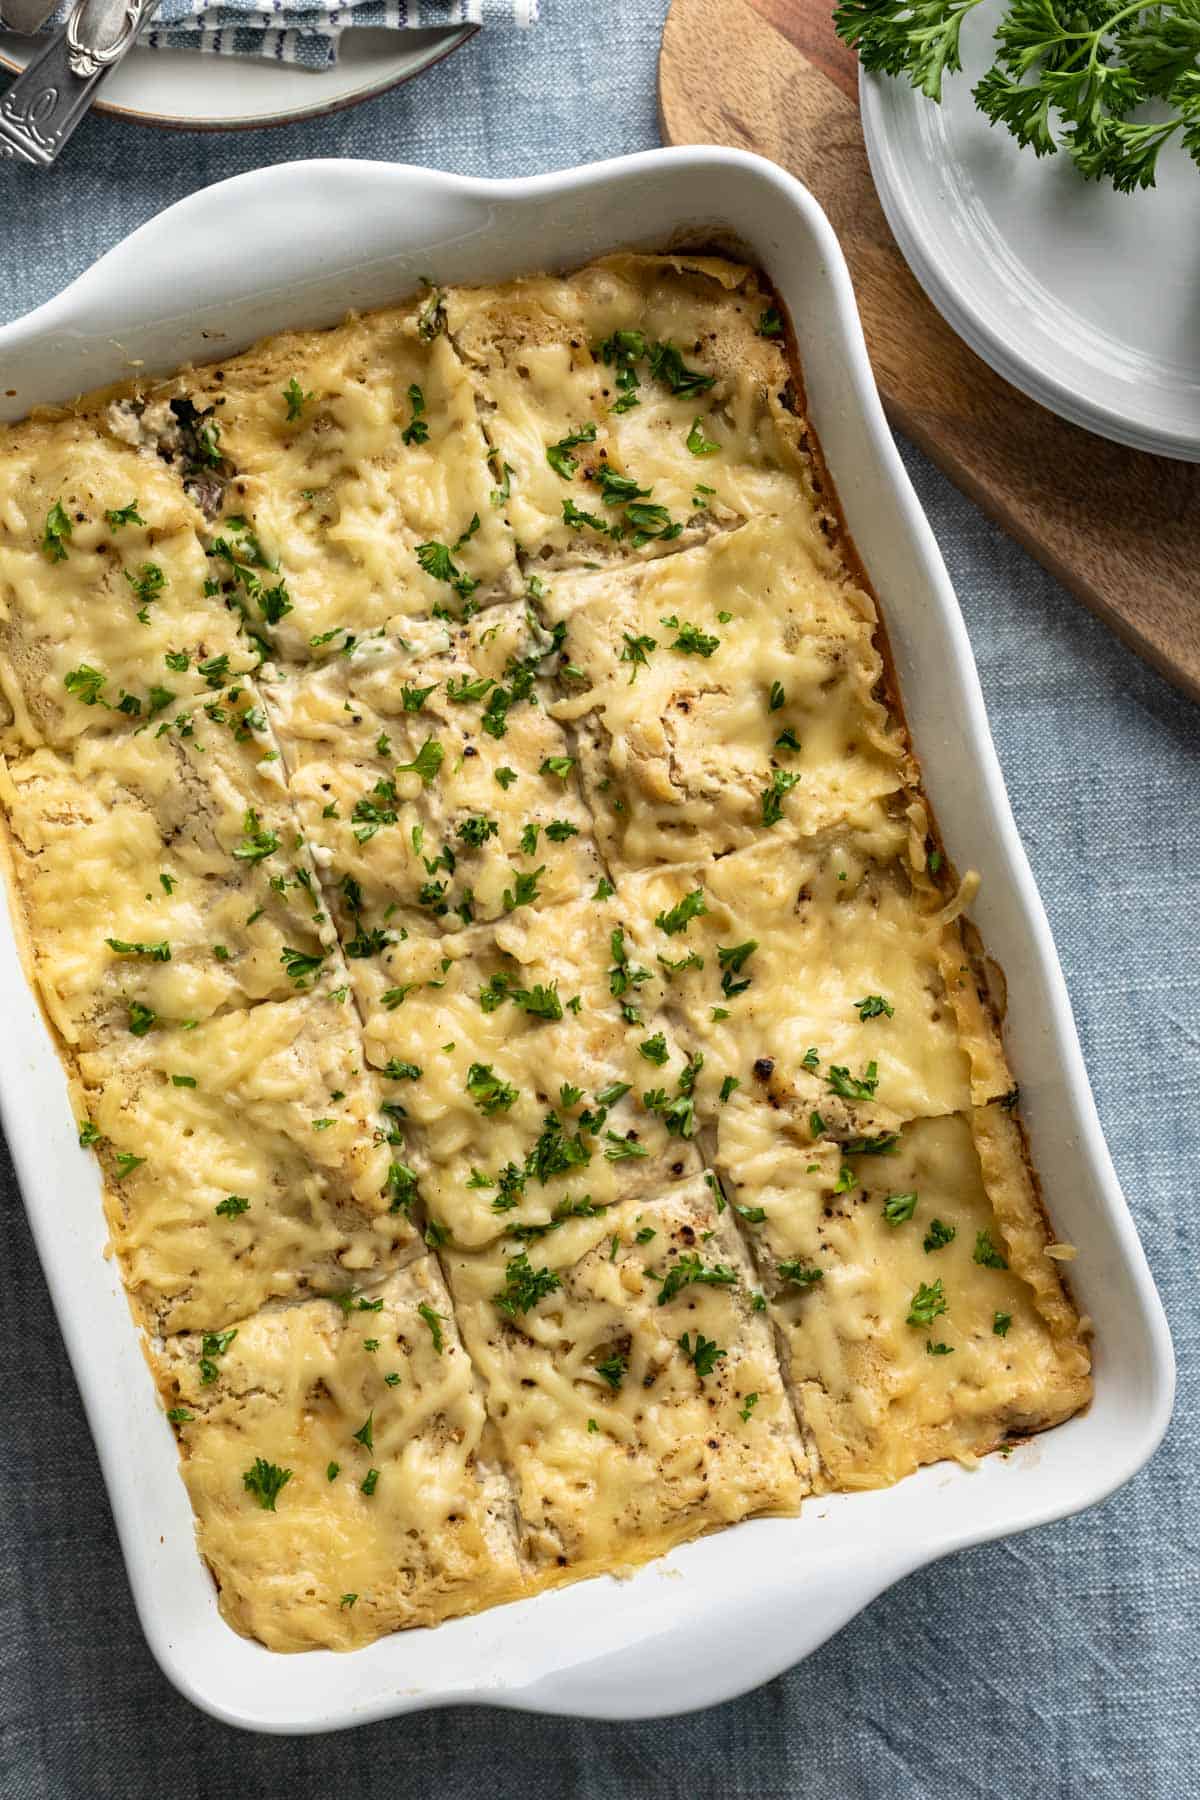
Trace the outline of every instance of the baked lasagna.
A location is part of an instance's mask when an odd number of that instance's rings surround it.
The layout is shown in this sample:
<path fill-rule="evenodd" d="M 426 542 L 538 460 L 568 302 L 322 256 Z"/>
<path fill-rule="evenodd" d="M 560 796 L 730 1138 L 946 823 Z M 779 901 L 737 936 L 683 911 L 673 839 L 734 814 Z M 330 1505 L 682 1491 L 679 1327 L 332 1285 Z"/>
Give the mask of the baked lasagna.
<path fill-rule="evenodd" d="M 441 290 L 329 330 L 282 334 L 222 363 L 111 390 L 5 429 L 0 440 L 0 773 L 11 888 L 36 988 L 66 1064 L 82 1142 L 99 1157 L 111 1239 L 177 1443 L 200 1539 L 229 1624 L 278 1651 L 351 1646 L 645 1559 L 751 1515 L 796 1513 L 808 1495 L 881 1486 L 943 1457 L 968 1461 L 1072 1415 L 1089 1397 L 1089 1353 L 1029 1167 L 991 972 L 964 911 L 972 890 L 937 838 L 890 675 L 880 621 L 821 464 L 781 311 L 755 271 L 715 257 L 615 255 L 572 274 Z"/>

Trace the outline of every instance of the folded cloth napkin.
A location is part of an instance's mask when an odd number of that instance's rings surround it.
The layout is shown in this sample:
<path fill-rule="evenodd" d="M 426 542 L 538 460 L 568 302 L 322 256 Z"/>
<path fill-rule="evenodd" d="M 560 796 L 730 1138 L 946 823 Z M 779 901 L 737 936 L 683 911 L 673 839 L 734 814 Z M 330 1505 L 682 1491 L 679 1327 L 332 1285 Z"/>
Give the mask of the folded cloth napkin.
<path fill-rule="evenodd" d="M 266 0 L 167 0 L 163 0 L 141 35 L 140 44 L 153 49 L 183 49 L 272 60 L 320 71 L 336 63 L 342 32 L 365 27 L 396 30 L 435 29 L 469 24 L 530 26 L 537 23 L 539 0 L 344 0 Z M 76 0 L 63 0 L 43 29 L 58 30 L 72 11 Z"/>

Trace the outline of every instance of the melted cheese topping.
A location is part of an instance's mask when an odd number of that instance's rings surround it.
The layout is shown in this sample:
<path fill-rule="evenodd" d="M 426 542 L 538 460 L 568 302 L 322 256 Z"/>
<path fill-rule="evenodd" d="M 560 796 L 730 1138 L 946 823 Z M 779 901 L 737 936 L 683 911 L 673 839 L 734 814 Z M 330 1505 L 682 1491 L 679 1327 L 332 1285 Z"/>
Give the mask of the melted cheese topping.
<path fill-rule="evenodd" d="M 445 1266 L 465 1342 L 486 1383 L 489 1410 L 513 1477 L 528 1553 L 535 1565 L 606 1568 L 643 1561 L 682 1540 L 752 1513 L 794 1511 L 808 1486 L 806 1459 L 786 1403 L 768 1324 L 752 1306 L 753 1277 L 735 1229 L 716 1212 L 705 1181 L 695 1178 L 647 1203 L 628 1200 L 599 1219 L 576 1220 L 523 1252 L 510 1241 L 482 1255 L 451 1254 Z M 548 1291 L 530 1304 L 512 1265 L 522 1255 Z"/>
<path fill-rule="evenodd" d="M 296 843 L 294 820 L 283 789 L 276 752 L 258 732 L 239 732 L 235 707 L 220 727 L 203 718 L 187 733 L 85 736 L 66 755 L 41 749 L 0 769 L 18 883 L 32 937 L 40 992 L 49 1015 L 66 1042 L 90 1047 L 128 1030 L 130 1003 L 148 1006 L 161 1020 L 201 1020 L 232 1007 L 285 997 L 293 990 L 283 962 L 286 948 L 321 958 L 336 942 L 309 857 Z M 250 714 L 266 720 L 260 704 Z"/>
<path fill-rule="evenodd" d="M 132 716 L 146 718 L 175 700 L 212 699 L 206 668 L 236 675 L 252 668 L 255 656 L 239 636 L 235 617 L 202 593 L 210 568 L 196 530 L 201 517 L 163 465 L 101 436 L 89 419 L 31 421 L 6 431 L 0 467 L 0 691 L 6 716 L 0 728 L 0 748 L 9 753 L 44 744 L 67 748 L 79 735 L 107 728 L 124 729 Z M 52 509 L 60 505 L 70 531 L 43 548 Z M 106 515 L 134 504 L 142 522 L 111 524 Z M 81 669 L 86 677 L 72 694 L 66 678 Z M 187 660 L 183 669 L 170 667 L 167 656 Z"/>
<path fill-rule="evenodd" d="M 397 616 L 420 615 L 455 598 L 450 588 L 423 570 L 416 551 L 426 543 L 453 546 L 471 531 L 455 562 L 484 590 L 512 591 L 516 579 L 511 531 L 489 496 L 497 488 L 476 414 L 474 394 L 445 335 L 422 339 L 419 307 L 407 307 L 324 332 L 282 335 L 220 365 L 150 391 L 150 407 L 165 394 L 186 394 L 201 410 L 211 408 L 222 458 L 233 472 L 212 534 L 229 536 L 226 520 L 248 518 L 267 558 L 285 584 L 292 610 L 269 631 L 281 655 L 302 660 L 325 633 L 361 635 Z M 414 417 L 427 431 L 409 438 Z M 413 387 L 424 409 L 414 415 Z M 289 382 L 299 390 L 289 406 Z"/>
<path fill-rule="evenodd" d="M 1072 1309 L 1065 1307 L 1015 1126 L 1000 1109 L 913 1121 L 885 1154 L 855 1155 L 830 1142 L 796 1145 L 758 1103 L 736 1097 L 718 1118 L 718 1161 L 736 1205 L 747 1210 L 755 1252 L 787 1350 L 789 1375 L 802 1420 L 819 1454 L 820 1486 L 857 1489 L 889 1484 L 927 1461 L 982 1453 L 1015 1434 L 1068 1417 L 1088 1398 L 1088 1363 Z"/>
<path fill-rule="evenodd" d="M 619 892 L 633 918 L 643 961 L 673 960 L 670 1006 L 686 1025 L 687 1042 L 706 1056 L 705 1094 L 728 1075 L 806 1122 L 816 1108 L 828 1129 L 850 1136 L 891 1130 L 902 1120 L 957 1111 L 973 1104 L 972 1066 L 948 992 L 948 982 L 968 979 L 958 927 L 945 923 L 937 891 L 910 866 L 908 817 L 877 804 L 822 837 L 795 839 L 780 826 L 771 841 L 711 863 L 665 869 L 622 879 Z M 705 910 L 671 934 L 674 910 L 690 899 Z"/>
<path fill-rule="evenodd" d="M 574 773 L 574 759 L 562 728 L 545 712 L 550 685 L 538 674 L 551 640 L 532 627 L 524 607 L 494 605 L 463 627 L 436 620 L 366 642 L 352 658 L 336 657 L 315 671 L 273 683 L 270 694 L 277 726 L 287 745 L 291 793 L 336 900 L 339 919 L 351 939 L 362 927 L 380 929 L 401 902 L 408 932 L 459 931 L 464 924 L 502 917 L 522 879 L 536 878 L 538 905 L 550 905 L 595 887 L 603 872 Z M 404 767 L 431 753 L 436 761 L 427 777 Z"/>
<path fill-rule="evenodd" d="M 695 1117 L 685 1106 L 671 1122 L 645 1105 L 644 1094 L 655 1087 L 674 1097 L 687 1064 L 654 1004 L 659 985 L 636 980 L 619 999 L 611 992 L 615 967 L 631 977 L 644 973 L 633 959 L 617 964 L 613 940 L 622 920 L 616 903 L 588 900 L 539 911 L 522 907 L 503 923 L 439 941 L 411 940 L 354 969 L 365 1011 L 367 1055 L 376 1068 L 406 1071 L 387 1091 L 400 1100 L 413 1128 L 408 1138 L 428 1215 L 459 1244 L 476 1247 L 517 1226 L 537 1229 L 577 1208 L 606 1207 L 629 1195 L 643 1195 L 700 1167 L 692 1138 Z M 648 1061 L 640 1046 L 651 1043 L 660 1061 Z M 637 1011 L 637 1025 L 622 1013 L 622 1004 Z"/>
<path fill-rule="evenodd" d="M 166 1403 L 187 1415 L 179 1426 L 183 1471 L 198 1519 L 199 1544 L 220 1577 L 222 1611 L 233 1626 L 278 1650 L 355 1647 L 395 1629 L 431 1623 L 522 1591 L 508 1485 L 484 1452 L 485 1413 L 478 1382 L 464 1351 L 435 1261 L 425 1256 L 379 1285 L 347 1295 L 342 1307 L 320 1298 L 239 1321 L 225 1350 L 206 1359 L 203 1341 L 186 1335 L 169 1340 L 155 1360 Z M 244 1485 L 258 1458 L 289 1474 L 270 1509 Z"/>
<path fill-rule="evenodd" d="M 0 780 L 9 871 L 37 987 L 67 1058 L 82 1137 L 100 1155 L 111 1236 L 179 1441 L 202 1544 L 230 1624 L 276 1648 L 343 1647 L 658 1554 L 680 1540 L 758 1512 L 792 1512 L 809 1489 L 867 1487 L 1058 1421 L 1088 1399 L 1088 1354 L 1027 1165 L 998 1026 L 1004 987 L 964 914 L 976 881 L 943 873 L 867 594 L 855 578 L 766 293 L 750 269 L 685 255 L 611 257 L 575 274 L 423 296 L 332 331 L 283 335 L 213 367 L 97 395 L 4 432 L 0 473 Z"/>
<path fill-rule="evenodd" d="M 813 833 L 868 799 L 895 791 L 910 772 L 903 737 L 876 696 L 884 670 L 872 640 L 875 610 L 862 590 L 826 568 L 829 547 L 821 535 L 766 518 L 648 568 L 556 577 L 548 589 L 546 611 L 567 626 L 564 654 L 582 677 L 554 711 L 580 729 L 584 776 L 602 847 L 614 866 L 621 868 L 722 853 L 764 838 L 772 812 L 798 830 Z"/>
<path fill-rule="evenodd" d="M 770 303 L 751 272 L 711 258 L 616 256 L 569 277 L 541 276 L 493 288 L 452 291 L 446 309 L 453 340 L 476 379 L 489 437 L 512 474 L 508 514 L 518 541 L 531 556 L 550 566 L 653 557 L 759 514 L 788 515 L 815 494 L 782 343 L 761 336 L 758 327 Z M 637 504 L 666 508 L 666 522 L 626 512 L 624 502 L 606 496 L 604 469 L 620 477 Z M 546 451 L 581 433 L 590 434 L 567 451 L 573 462 L 551 466 Z M 564 502 L 601 520 L 601 528 L 564 519 Z M 677 370 L 655 370 L 655 349 L 675 352 Z M 623 363 L 637 379 L 632 386 L 621 380 Z M 640 541 L 639 524 L 655 533 Z"/>
<path fill-rule="evenodd" d="M 195 1027 L 167 1024 L 78 1057 L 81 1108 L 103 1137 L 98 1149 L 107 1174 L 109 1221 L 130 1290 L 144 1316 L 161 1331 L 212 1330 L 246 1316 L 271 1298 L 344 1287 L 349 1279 L 369 1280 L 415 1242 L 405 1214 L 390 1210 L 389 1151 L 378 1129 L 380 1090 L 362 1066 L 361 1041 L 350 1005 L 321 992 L 225 1013 Z M 248 1207 L 223 1216 L 216 1209 L 232 1195 L 249 1201 Z"/>

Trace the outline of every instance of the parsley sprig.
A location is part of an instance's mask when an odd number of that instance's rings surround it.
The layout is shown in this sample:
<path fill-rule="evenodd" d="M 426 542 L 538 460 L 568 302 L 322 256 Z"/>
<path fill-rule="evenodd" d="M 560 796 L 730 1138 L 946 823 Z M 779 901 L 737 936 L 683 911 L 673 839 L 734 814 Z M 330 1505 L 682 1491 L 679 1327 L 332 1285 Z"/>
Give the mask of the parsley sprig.
<path fill-rule="evenodd" d="M 1084 8 L 1064 0 L 1009 0 L 996 30 L 994 60 L 972 92 L 977 106 L 993 124 L 1004 125 L 1022 146 L 1041 156 L 1065 150 L 1085 179 L 1110 182 L 1121 193 L 1153 186 L 1160 150 L 1175 135 L 1200 165 L 1200 13 L 1194 0 L 1090 0 Z M 865 69 L 906 77 L 922 94 L 940 102 L 944 75 L 961 72 L 960 40 L 963 21 L 981 0 L 841 0 L 833 17 L 842 39 L 856 47 Z M 1134 119 L 1135 111 L 1153 100 L 1168 114 L 1147 122 Z"/>

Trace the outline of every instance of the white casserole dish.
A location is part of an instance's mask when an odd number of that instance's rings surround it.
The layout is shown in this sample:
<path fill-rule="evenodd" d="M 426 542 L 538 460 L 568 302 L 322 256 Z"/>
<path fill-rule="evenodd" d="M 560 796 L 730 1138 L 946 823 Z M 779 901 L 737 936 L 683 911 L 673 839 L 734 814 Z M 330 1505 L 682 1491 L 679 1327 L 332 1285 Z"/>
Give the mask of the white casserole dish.
<path fill-rule="evenodd" d="M 316 161 L 263 169 L 200 192 L 139 229 L 53 302 L 0 331 L 0 417 L 18 419 L 36 402 L 61 401 L 142 367 L 154 374 L 237 350 L 272 329 L 326 324 L 409 291 L 423 273 L 445 281 L 493 280 L 623 247 L 736 238 L 773 278 L 796 324 L 812 414 L 853 535 L 882 600 L 906 708 L 934 807 L 955 861 L 984 875 L 975 916 L 1011 987 L 1007 1041 L 1056 1234 L 1082 1250 L 1070 1272 L 1080 1307 L 1096 1322 L 1096 1399 L 1087 1414 L 975 1471 L 936 1465 L 886 1491 L 809 1501 L 800 1519 L 752 1521 L 685 1547 L 626 1581 L 594 1580 L 426 1631 L 396 1635 L 352 1654 L 274 1655 L 226 1627 L 197 1551 L 173 1439 L 139 1349 L 115 1264 L 106 1260 L 97 1166 L 78 1146 L 61 1067 L 26 982 L 12 928 L 0 928 L 0 1111 L 43 1264 L 100 1454 L 143 1628 L 163 1671 L 192 1701 L 229 1723 L 272 1732 L 318 1732 L 459 1700 L 614 1719 L 680 1712 L 730 1698 L 796 1663 L 898 1577 L 950 1550 L 1056 1519 L 1098 1501 L 1140 1469 L 1158 1444 L 1169 1418 L 1175 1368 L 1165 1319 L 1103 1140 L 1048 926 L 1011 816 L 961 615 L 938 550 L 896 453 L 874 386 L 845 264 L 829 224 L 808 191 L 765 160 L 703 147 L 651 153 L 529 180 L 491 183 L 380 163 Z"/>

